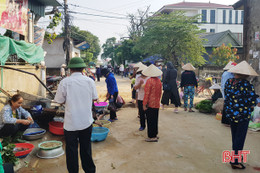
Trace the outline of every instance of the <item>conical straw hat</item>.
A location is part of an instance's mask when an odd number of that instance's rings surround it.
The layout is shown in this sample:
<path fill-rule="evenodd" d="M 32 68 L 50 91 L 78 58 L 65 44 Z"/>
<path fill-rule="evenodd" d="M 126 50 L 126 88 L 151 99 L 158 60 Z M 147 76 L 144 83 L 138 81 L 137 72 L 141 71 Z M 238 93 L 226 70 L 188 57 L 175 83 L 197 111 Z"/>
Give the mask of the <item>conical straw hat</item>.
<path fill-rule="evenodd" d="M 145 65 L 141 62 L 139 62 L 135 64 L 134 67 L 134 68 L 138 68 L 142 65 Z"/>
<path fill-rule="evenodd" d="M 224 70 L 228 70 L 232 68 L 237 65 L 235 62 L 230 61 L 223 69 Z"/>
<path fill-rule="evenodd" d="M 142 66 L 141 64 L 137 71 L 138 72 L 140 72 L 146 69 L 147 67 L 147 66 L 142 64 Z"/>
<path fill-rule="evenodd" d="M 190 63 L 185 64 L 183 67 L 182 65 L 182 69 L 186 70 L 191 71 L 195 70 L 195 67 Z"/>
<path fill-rule="evenodd" d="M 215 84 L 213 85 L 208 89 L 221 89 L 221 86 L 217 84 Z"/>
<path fill-rule="evenodd" d="M 155 65 L 152 64 L 144 70 L 142 72 L 143 75 L 150 77 L 158 77 L 162 75 L 162 71 L 155 66 Z"/>
<path fill-rule="evenodd" d="M 259 76 L 256 72 L 246 61 L 243 61 L 241 62 L 234 67 L 227 71 L 229 72 L 237 74 L 240 74 L 252 76 Z"/>

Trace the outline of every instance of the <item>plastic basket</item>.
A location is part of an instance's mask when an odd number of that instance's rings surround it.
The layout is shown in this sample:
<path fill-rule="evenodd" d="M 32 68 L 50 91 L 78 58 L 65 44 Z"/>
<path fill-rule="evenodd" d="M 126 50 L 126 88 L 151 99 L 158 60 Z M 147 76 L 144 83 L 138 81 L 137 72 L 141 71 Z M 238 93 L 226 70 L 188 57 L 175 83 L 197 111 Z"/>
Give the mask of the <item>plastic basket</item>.
<path fill-rule="evenodd" d="M 91 141 L 94 142 L 104 141 L 106 139 L 109 132 L 109 129 L 105 127 L 93 127 L 91 137 Z"/>

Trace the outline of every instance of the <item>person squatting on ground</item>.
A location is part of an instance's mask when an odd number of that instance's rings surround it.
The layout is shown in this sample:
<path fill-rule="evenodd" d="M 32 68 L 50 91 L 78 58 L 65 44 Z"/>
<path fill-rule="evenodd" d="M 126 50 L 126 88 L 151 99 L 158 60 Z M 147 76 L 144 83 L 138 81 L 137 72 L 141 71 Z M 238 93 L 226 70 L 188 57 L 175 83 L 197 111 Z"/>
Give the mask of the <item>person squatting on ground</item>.
<path fill-rule="evenodd" d="M 105 68 L 101 70 L 101 74 L 107 79 L 105 80 L 107 85 L 107 92 L 106 99 L 104 101 L 105 103 L 108 99 L 109 101 L 110 102 L 114 102 L 115 106 L 116 105 L 116 101 L 118 94 L 118 88 L 116 80 L 113 73 L 108 70 L 108 69 Z M 116 111 L 112 110 L 110 110 L 110 117 L 109 121 L 113 122 L 113 121 L 117 120 L 117 118 Z"/>
<path fill-rule="evenodd" d="M 259 76 L 250 65 L 246 61 L 242 61 L 242 62 L 238 64 L 234 67 L 229 70 L 228 72 L 234 73 L 235 77 L 227 80 L 224 91 L 225 93 L 225 98 L 224 107 L 226 110 L 226 115 L 228 119 L 229 117 L 231 130 L 232 140 L 232 150 L 235 151 L 235 155 L 239 153 L 237 152 L 243 150 L 243 148 L 247 133 L 249 121 L 251 117 L 251 114 L 256 104 L 256 100 L 258 96 L 255 92 L 254 86 L 248 81 L 248 76 Z M 230 162 L 233 169 L 245 169 L 245 166 L 241 163 L 238 162 L 238 159 L 235 159 L 235 162 Z"/>
<path fill-rule="evenodd" d="M 152 64 L 148 67 L 148 68 L 142 71 L 142 74 L 146 76 L 150 77 L 147 81 L 144 89 L 145 93 L 143 101 L 143 110 L 146 111 L 147 120 L 148 132 L 148 138 L 144 141 L 149 142 L 157 142 L 159 138 L 157 135 L 158 135 L 158 120 L 160 104 L 160 101 L 162 93 L 162 84 L 159 78 L 157 77 L 162 75 L 162 71 Z"/>
<path fill-rule="evenodd" d="M 164 105 L 169 105 L 169 100 L 171 100 L 171 104 L 173 104 L 175 105 L 175 109 L 174 112 L 178 113 L 178 107 L 181 106 L 180 98 L 178 89 L 177 84 L 177 70 L 176 70 L 171 62 L 167 62 L 167 69 L 163 75 L 163 90 L 164 90 L 161 102 L 162 106 L 163 109 L 164 107 Z"/>
<path fill-rule="evenodd" d="M 137 82 L 134 88 L 139 90 L 138 93 L 138 107 L 140 118 L 140 126 L 139 130 L 142 131 L 145 129 L 146 125 L 145 126 L 146 113 L 143 108 L 143 104 L 144 94 L 145 93 L 144 88 L 145 85 L 147 80 L 150 78 L 144 75 L 142 73 L 141 76 L 138 77 Z M 147 68 L 147 66 L 143 65 L 138 68 L 137 72 L 141 72 Z"/>
<path fill-rule="evenodd" d="M 70 60 L 68 67 L 71 71 L 71 76 L 66 78 L 61 81 L 58 87 L 56 95 L 54 99 L 57 103 L 65 104 L 64 128 L 64 132 L 66 145 L 66 158 L 67 168 L 69 173 L 79 173 L 78 152 L 78 142 L 80 145 L 80 154 L 81 162 L 83 170 L 87 173 L 96 173 L 96 168 L 93 159 L 92 160 L 91 141 L 92 125 L 94 121 L 92 115 L 92 105 L 93 101 L 98 101 L 97 93 L 94 81 L 90 78 L 82 74 L 83 70 L 86 66 L 82 58 L 76 57 Z"/>
<path fill-rule="evenodd" d="M 183 97 L 184 101 L 184 110 L 187 111 L 188 104 L 188 100 L 190 97 L 190 101 L 189 112 L 195 112 L 191 109 L 193 108 L 193 101 L 195 93 L 195 86 L 197 89 L 198 85 L 197 80 L 196 81 L 196 76 L 194 70 L 196 69 L 191 65 L 193 64 L 187 63 L 181 68 L 184 70 L 185 70 L 181 75 L 181 82 L 180 86 L 182 91 L 183 91 L 184 95 Z"/>
<path fill-rule="evenodd" d="M 18 131 L 22 131 L 26 130 L 29 126 L 29 125 L 34 123 L 34 122 L 29 112 L 22 108 L 21 106 L 23 102 L 23 99 L 21 95 L 17 94 L 14 94 L 8 102 L 8 104 L 4 106 L 0 113 L 0 137 L 3 137 L 12 136 L 16 135 Z"/>

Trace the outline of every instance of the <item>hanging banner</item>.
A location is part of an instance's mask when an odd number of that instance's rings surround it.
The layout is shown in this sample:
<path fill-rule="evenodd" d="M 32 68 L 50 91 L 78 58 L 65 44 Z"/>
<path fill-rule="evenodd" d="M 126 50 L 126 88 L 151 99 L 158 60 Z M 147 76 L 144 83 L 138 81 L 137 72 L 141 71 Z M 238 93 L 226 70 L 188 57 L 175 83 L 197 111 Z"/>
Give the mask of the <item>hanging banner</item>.
<path fill-rule="evenodd" d="M 28 26 L 28 0 L 0 0 L 0 27 L 2 27 L 18 33 L 22 35 L 27 36 Z"/>

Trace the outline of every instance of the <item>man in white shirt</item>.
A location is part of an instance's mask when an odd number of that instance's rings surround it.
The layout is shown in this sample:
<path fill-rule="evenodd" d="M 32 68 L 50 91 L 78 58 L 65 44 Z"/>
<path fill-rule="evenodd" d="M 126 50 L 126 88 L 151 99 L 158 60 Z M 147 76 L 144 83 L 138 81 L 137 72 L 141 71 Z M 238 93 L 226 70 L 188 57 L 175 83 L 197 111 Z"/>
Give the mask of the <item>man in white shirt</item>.
<path fill-rule="evenodd" d="M 66 78 L 61 81 L 58 87 L 56 95 L 54 100 L 58 103 L 65 104 L 64 131 L 66 146 L 66 156 L 67 168 L 70 173 L 79 173 L 78 158 L 78 143 L 80 143 L 80 154 L 82 166 L 83 170 L 88 173 L 95 173 L 95 165 L 92 158 L 91 147 L 91 136 L 93 119 L 92 114 L 92 105 L 93 101 L 98 101 L 97 93 L 94 81 L 88 77 L 83 75 L 82 72 L 86 65 L 82 59 L 77 57 L 71 59 L 68 66 L 71 72 L 71 76 Z"/>

